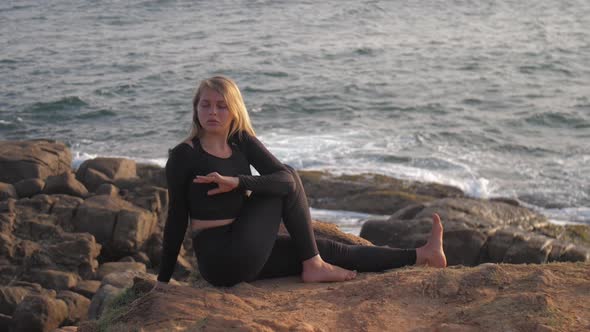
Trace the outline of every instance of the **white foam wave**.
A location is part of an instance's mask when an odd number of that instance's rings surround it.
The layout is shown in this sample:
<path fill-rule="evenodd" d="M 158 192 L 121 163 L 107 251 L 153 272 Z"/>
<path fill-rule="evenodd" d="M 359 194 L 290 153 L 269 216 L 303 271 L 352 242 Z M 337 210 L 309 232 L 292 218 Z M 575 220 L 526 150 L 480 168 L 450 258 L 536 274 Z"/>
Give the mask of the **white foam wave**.
<path fill-rule="evenodd" d="M 121 155 L 101 155 L 85 153 L 85 152 L 74 151 L 73 154 L 72 168 L 76 171 L 79 167 L 85 160 L 92 159 L 99 157 L 120 158 L 130 159 L 135 161 L 138 163 L 152 164 L 157 166 L 164 167 L 166 163 L 167 159 L 163 158 L 140 158 Z"/>
<path fill-rule="evenodd" d="M 539 209 L 542 214 L 548 217 L 551 222 L 558 224 L 590 224 L 590 207 L 576 207 L 574 208 L 552 209 Z"/>
<path fill-rule="evenodd" d="M 359 235 L 363 223 L 369 219 L 385 219 L 389 216 L 373 215 L 364 213 L 340 210 L 330 210 L 310 208 L 312 219 L 329 222 L 337 225 L 341 231 L 355 235 Z"/>
<path fill-rule="evenodd" d="M 72 168 L 76 171 L 85 160 L 97 158 L 99 156 L 95 154 L 90 154 L 83 152 L 73 152 Z"/>
<path fill-rule="evenodd" d="M 493 180 L 480 176 L 467 165 L 455 160 L 445 160 L 448 164 L 458 166 L 450 169 L 427 169 L 396 163 L 384 163 L 378 160 L 360 160 L 351 158 L 358 152 L 358 148 L 353 148 L 336 137 L 325 135 L 320 139 L 296 137 L 292 138 L 287 138 L 283 136 L 278 139 L 269 134 L 272 143 L 266 146 L 281 160 L 297 169 L 327 171 L 335 175 L 372 173 L 385 175 L 405 180 L 445 184 L 459 188 L 468 196 L 477 198 L 504 197 L 517 197 L 514 191 L 499 190 Z M 526 206 L 548 217 L 554 223 L 590 223 L 590 207 L 577 207 L 562 209 L 545 209 L 534 205 Z M 336 223 L 353 233 L 360 231 L 360 226 L 353 225 L 364 216 L 353 216 L 337 212 L 337 217 L 331 218 L 329 214 L 323 213 L 318 219 L 334 219 Z M 102 157 L 128 158 L 140 163 L 147 163 L 164 167 L 168 158 L 140 158 L 122 155 L 100 155 Z M 99 155 L 78 151 L 73 151 L 74 158 L 72 164 L 73 169 L 77 169 L 85 160 L 95 158 Z M 353 220 L 350 226 L 346 221 L 349 216 Z M 297 150 L 289 149 L 293 146 L 298 146 Z M 256 170 L 252 168 L 253 175 L 257 175 Z"/>

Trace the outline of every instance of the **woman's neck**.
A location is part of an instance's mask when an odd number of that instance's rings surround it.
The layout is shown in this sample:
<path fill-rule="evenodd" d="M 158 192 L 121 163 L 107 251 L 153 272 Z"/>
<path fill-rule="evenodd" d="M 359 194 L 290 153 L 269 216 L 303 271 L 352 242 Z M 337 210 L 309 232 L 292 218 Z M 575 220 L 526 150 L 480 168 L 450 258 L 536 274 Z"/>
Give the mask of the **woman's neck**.
<path fill-rule="evenodd" d="M 210 150 L 221 151 L 225 151 L 225 150 L 227 146 L 227 135 L 205 134 L 199 138 L 201 145 L 209 149 Z"/>

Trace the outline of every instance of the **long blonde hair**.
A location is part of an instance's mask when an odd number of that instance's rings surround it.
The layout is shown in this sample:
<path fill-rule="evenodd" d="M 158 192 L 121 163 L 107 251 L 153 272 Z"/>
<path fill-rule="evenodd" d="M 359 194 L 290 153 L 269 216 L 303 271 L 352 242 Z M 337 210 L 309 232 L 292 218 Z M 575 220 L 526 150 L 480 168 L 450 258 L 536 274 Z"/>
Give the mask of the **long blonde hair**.
<path fill-rule="evenodd" d="M 228 134 L 228 138 L 237 133 L 244 132 L 249 134 L 255 136 L 254 130 L 251 124 L 250 118 L 245 105 L 240 91 L 236 83 L 232 80 L 223 76 L 215 76 L 204 80 L 200 83 L 193 97 L 193 116 L 192 127 L 189 135 L 185 140 L 190 140 L 199 136 L 203 129 L 198 120 L 197 107 L 200 100 L 201 94 L 204 88 L 210 88 L 221 94 L 224 98 L 232 118 Z"/>

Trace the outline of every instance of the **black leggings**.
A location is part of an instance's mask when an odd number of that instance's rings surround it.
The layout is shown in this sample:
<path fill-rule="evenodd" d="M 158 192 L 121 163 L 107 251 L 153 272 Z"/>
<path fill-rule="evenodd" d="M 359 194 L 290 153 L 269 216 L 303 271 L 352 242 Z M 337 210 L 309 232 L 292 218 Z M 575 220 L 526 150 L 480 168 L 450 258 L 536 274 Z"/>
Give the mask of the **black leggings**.
<path fill-rule="evenodd" d="M 296 275 L 302 273 L 302 262 L 318 254 L 328 263 L 359 272 L 377 272 L 408 265 L 416 264 L 416 249 L 400 249 L 383 246 L 372 246 L 350 245 L 326 239 L 315 239 L 313 232 L 309 208 L 301 180 L 295 170 L 287 166 L 295 180 L 296 185 L 293 191 L 284 196 L 268 195 L 253 193 L 248 197 L 240 214 L 233 223 L 223 226 L 204 230 L 193 236 L 193 245 L 202 277 L 215 286 L 231 286 L 243 281 L 252 281 L 258 279 Z M 290 236 L 277 235 L 282 218 Z"/>

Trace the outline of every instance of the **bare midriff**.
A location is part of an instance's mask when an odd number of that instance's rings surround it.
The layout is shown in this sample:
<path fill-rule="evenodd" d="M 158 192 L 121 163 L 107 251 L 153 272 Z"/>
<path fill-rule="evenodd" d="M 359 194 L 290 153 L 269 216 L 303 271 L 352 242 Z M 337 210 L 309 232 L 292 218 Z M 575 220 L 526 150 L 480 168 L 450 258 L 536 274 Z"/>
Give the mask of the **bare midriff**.
<path fill-rule="evenodd" d="M 197 231 L 201 231 L 205 229 L 211 228 L 218 227 L 230 224 L 236 219 L 234 218 L 230 218 L 230 219 L 208 220 L 191 219 L 191 229 L 193 232 Z"/>

